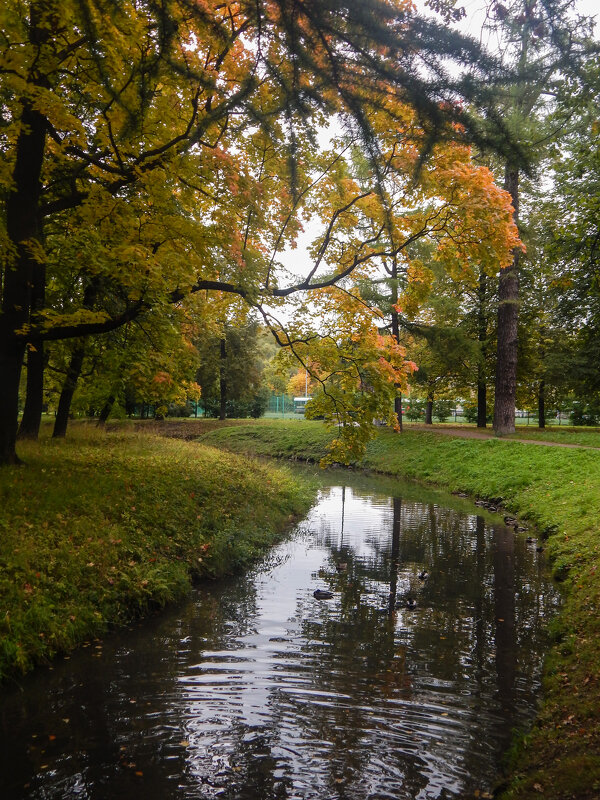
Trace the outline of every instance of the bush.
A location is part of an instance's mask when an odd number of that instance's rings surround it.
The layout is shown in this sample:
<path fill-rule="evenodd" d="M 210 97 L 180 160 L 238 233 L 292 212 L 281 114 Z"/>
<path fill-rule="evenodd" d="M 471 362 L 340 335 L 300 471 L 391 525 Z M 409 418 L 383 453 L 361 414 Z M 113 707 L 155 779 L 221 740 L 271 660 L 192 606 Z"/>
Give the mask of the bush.
<path fill-rule="evenodd" d="M 170 403 L 168 406 L 168 417 L 174 417 L 183 418 L 192 416 L 194 412 L 194 408 L 191 402 L 187 400 L 186 404 L 182 404 Z"/>
<path fill-rule="evenodd" d="M 227 418 L 258 418 L 263 416 L 267 408 L 269 395 L 268 390 L 257 393 L 253 398 L 242 400 L 228 400 L 226 403 L 226 414 Z M 209 417 L 218 418 L 220 414 L 220 402 L 218 398 L 205 398 L 201 401 L 204 408 L 205 416 Z"/>
<path fill-rule="evenodd" d="M 440 422 L 444 422 L 451 416 L 454 411 L 455 406 L 455 402 L 450 400 L 443 399 L 441 400 L 435 400 L 433 407 L 433 416 Z"/>
<path fill-rule="evenodd" d="M 463 415 L 467 422 L 472 423 L 477 423 L 478 413 L 478 407 L 476 402 L 472 401 L 466 401 L 463 405 Z M 490 424 L 493 420 L 493 414 L 491 409 L 489 406 L 486 410 L 486 422 Z"/>
<path fill-rule="evenodd" d="M 571 421 L 573 425 L 578 426 L 586 425 L 587 426 L 595 425 L 599 424 L 600 418 L 600 402 L 596 400 L 597 401 L 585 402 L 576 402 L 571 413 Z"/>
<path fill-rule="evenodd" d="M 424 420 L 425 414 L 426 400 L 412 399 L 408 403 L 405 410 L 405 416 L 411 421 L 415 421 Z"/>

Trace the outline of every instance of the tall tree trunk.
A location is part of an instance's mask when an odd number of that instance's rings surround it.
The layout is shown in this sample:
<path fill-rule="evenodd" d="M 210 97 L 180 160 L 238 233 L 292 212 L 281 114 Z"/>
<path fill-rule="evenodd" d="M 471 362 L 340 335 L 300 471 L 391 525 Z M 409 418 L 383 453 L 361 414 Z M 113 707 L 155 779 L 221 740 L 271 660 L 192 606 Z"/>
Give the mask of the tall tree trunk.
<path fill-rule="evenodd" d="M 538 391 L 538 423 L 540 428 L 545 428 L 546 424 L 545 415 L 545 381 L 542 379 L 539 384 Z"/>
<path fill-rule="evenodd" d="M 480 360 L 477 366 L 477 428 L 486 428 L 487 422 L 487 388 L 485 362 L 487 351 L 487 327 L 486 300 L 487 278 L 485 273 L 482 269 L 479 276 L 478 299 L 478 340 L 480 348 Z"/>
<path fill-rule="evenodd" d="M 227 354 L 226 349 L 226 341 L 224 337 L 220 341 L 220 378 L 219 382 L 220 396 L 220 412 L 219 416 L 220 420 L 226 420 L 226 415 L 227 387 L 225 369 L 226 371 L 226 358 Z"/>
<path fill-rule="evenodd" d="M 484 373 L 484 368 L 482 365 L 478 365 L 477 392 L 477 428 L 486 428 L 487 424 L 487 415 L 486 411 L 487 407 L 487 386 Z"/>
<path fill-rule="evenodd" d="M 18 439 L 38 439 L 43 405 L 44 359 L 43 342 L 35 344 L 35 349 L 27 349 L 27 368 L 26 399 L 23 413 L 18 430 Z"/>
<path fill-rule="evenodd" d="M 6 231 L 14 253 L 4 268 L 2 279 L 2 301 L 0 316 L 0 465 L 21 463 L 16 453 L 20 380 L 25 351 L 25 340 L 15 334 L 30 322 L 32 285 L 40 262 L 40 253 L 36 246 L 42 241 L 42 227 L 39 206 L 41 190 L 41 174 L 46 143 L 47 121 L 26 95 L 22 99 L 22 108 L 19 133 L 16 142 L 12 189 L 6 198 Z M 51 36 L 49 21 L 54 25 L 55 19 L 37 3 L 31 2 L 30 7 L 29 30 L 28 35 L 29 42 L 40 50 Z M 35 72 L 35 63 L 27 77 L 32 85 L 48 88 L 47 80 Z M 40 21 L 45 14 L 45 25 Z"/>
<path fill-rule="evenodd" d="M 85 342 L 81 340 L 74 346 L 59 401 L 53 434 L 53 438 L 63 438 L 66 433 L 72 400 L 82 369 L 85 352 Z M 82 307 L 88 310 L 92 310 L 98 295 L 100 284 L 99 278 L 95 278 L 84 288 Z"/>
<path fill-rule="evenodd" d="M 397 263 L 395 257 L 392 264 L 391 278 L 392 276 L 391 293 L 391 303 L 392 307 L 391 316 L 391 332 L 397 343 L 399 342 L 399 315 L 395 308 L 398 302 L 398 285 L 397 280 L 398 276 Z M 397 417 L 400 432 L 403 432 L 402 407 L 401 386 L 396 385 L 397 393 L 394 403 L 394 411 Z"/>
<path fill-rule="evenodd" d="M 107 398 L 101 410 L 97 424 L 99 427 L 104 426 L 108 419 L 111 411 L 116 399 L 116 395 L 112 394 Z"/>
<path fill-rule="evenodd" d="M 26 399 L 23 414 L 18 432 L 18 438 L 37 439 L 39 434 L 43 405 L 43 395 L 45 360 L 44 347 L 43 341 L 39 340 L 34 345 L 30 345 L 27 354 L 27 372 Z M 31 308 L 32 320 L 36 313 L 43 309 L 45 302 L 46 270 L 44 264 L 36 264 L 31 297 Z"/>
<path fill-rule="evenodd" d="M 64 438 L 66 435 L 71 404 L 73 397 L 82 368 L 85 354 L 85 348 L 83 344 L 77 344 L 73 350 L 60 396 L 59 401 L 53 434 L 53 438 Z"/>
<path fill-rule="evenodd" d="M 498 436 L 515 433 L 516 380 L 517 370 L 517 340 L 519 289 L 519 269 L 520 249 L 515 249 L 511 264 L 500 271 L 499 282 L 499 297 L 497 336 L 497 353 L 494 418 L 494 431 Z M 514 210 L 514 220 L 518 223 L 519 183 L 519 168 L 507 164 L 505 179 L 505 189 L 510 193 Z"/>
<path fill-rule="evenodd" d="M 434 398 L 433 394 L 429 394 L 427 398 L 425 413 L 425 424 L 431 425 L 432 423 L 433 402 Z"/>
<path fill-rule="evenodd" d="M 16 159 L 13 175 L 14 187 L 6 200 L 6 225 L 8 237 L 15 250 L 15 256 L 4 269 L 2 293 L 2 312 L 0 316 L 0 430 L 0 464 L 12 464 L 19 463 L 16 450 L 20 377 L 25 353 L 25 340 L 14 333 L 28 324 L 30 319 L 32 286 L 39 256 L 34 252 L 35 244 L 41 240 L 41 225 L 39 216 L 40 178 L 45 146 L 46 120 L 28 101 L 24 101 L 21 122 L 21 127 L 16 146 Z"/>

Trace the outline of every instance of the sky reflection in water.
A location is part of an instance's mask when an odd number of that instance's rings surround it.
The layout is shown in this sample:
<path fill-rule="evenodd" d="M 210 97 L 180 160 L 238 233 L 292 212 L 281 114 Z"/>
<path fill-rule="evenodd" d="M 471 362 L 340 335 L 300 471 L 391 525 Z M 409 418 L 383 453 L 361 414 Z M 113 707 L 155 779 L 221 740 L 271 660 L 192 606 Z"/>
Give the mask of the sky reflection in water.
<path fill-rule="evenodd" d="M 538 689 L 544 623 L 558 602 L 534 547 L 498 522 L 448 508 L 438 501 L 415 502 L 415 488 L 340 473 L 326 476 L 319 502 L 295 533 L 247 575 L 199 588 L 190 602 L 118 635 L 24 681 L 23 691 L 10 691 L 2 704 L 1 798 L 146 798 L 225 798 L 229 800 L 270 800 L 274 798 L 366 800 L 467 797 L 491 787 L 511 731 L 532 717 Z M 330 589 L 335 597 L 324 602 L 313 598 L 315 588 Z M 417 576 L 426 567 L 431 577 L 424 582 Z M 407 598 L 417 599 L 417 609 L 406 608 Z"/>

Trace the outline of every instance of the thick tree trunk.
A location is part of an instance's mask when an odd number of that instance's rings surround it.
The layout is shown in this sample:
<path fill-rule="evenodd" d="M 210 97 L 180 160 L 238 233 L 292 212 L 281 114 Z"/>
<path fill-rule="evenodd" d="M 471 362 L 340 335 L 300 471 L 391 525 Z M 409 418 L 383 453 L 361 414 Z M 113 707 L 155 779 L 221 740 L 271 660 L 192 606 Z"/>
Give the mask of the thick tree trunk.
<path fill-rule="evenodd" d="M 69 364 L 60 397 L 57 412 L 53 434 L 53 438 L 64 438 L 66 435 L 71 404 L 73 397 L 82 368 L 85 354 L 85 349 L 82 344 L 78 344 L 73 351 Z"/>
<path fill-rule="evenodd" d="M 404 431 L 403 430 L 402 407 L 402 395 L 397 395 L 394 401 L 394 411 L 397 417 L 400 432 Z"/>
<path fill-rule="evenodd" d="M 497 354 L 494 415 L 494 431 L 498 436 L 515 433 L 516 380 L 517 370 L 517 340 L 519 289 L 519 265 L 520 251 L 515 249 L 512 264 L 500 271 L 499 282 L 499 296 L 497 339 Z M 514 211 L 515 222 L 518 220 L 519 178 L 519 169 L 510 165 L 506 167 L 505 188 L 511 195 Z"/>
<path fill-rule="evenodd" d="M 487 317 L 485 304 L 486 300 L 487 276 L 482 270 L 479 277 L 478 300 L 478 340 L 480 348 L 480 360 L 477 367 L 477 428 L 486 428 L 487 422 L 487 389 L 485 364 L 485 360 L 487 353 Z"/>
<path fill-rule="evenodd" d="M 219 383 L 220 395 L 220 412 L 219 416 L 220 420 L 226 420 L 227 386 L 225 373 L 226 367 L 226 341 L 224 337 L 220 341 L 220 379 Z"/>
<path fill-rule="evenodd" d="M 433 395 L 429 395 L 427 398 L 425 414 L 425 424 L 432 425 L 433 400 Z"/>
<path fill-rule="evenodd" d="M 99 417 L 97 424 L 99 426 L 104 426 L 108 419 L 111 411 L 116 399 L 115 395 L 111 394 L 107 399 L 102 408 Z"/>
<path fill-rule="evenodd" d="M 16 443 L 18 419 L 19 385 L 25 350 L 25 342 L 14 333 L 28 324 L 30 319 L 32 285 L 38 262 L 39 255 L 34 254 L 35 243 L 41 240 L 41 226 L 39 216 L 40 178 L 45 145 L 46 119 L 33 108 L 28 101 L 24 101 L 21 122 L 21 130 L 17 139 L 15 167 L 13 174 L 14 187 L 6 200 L 6 225 L 8 237 L 15 250 L 14 258 L 8 263 L 4 270 L 0 319 L 0 430 L 0 464 L 20 463 L 16 453 Z"/>
<path fill-rule="evenodd" d="M 16 464 L 21 463 L 16 453 L 16 444 L 18 415 L 19 387 L 24 351 L 24 346 L 18 346 L 13 342 L 0 341 L 0 379 L 3 388 L 0 392 L 0 464 Z M 0 337 L 3 338 L 3 330 Z"/>
<path fill-rule="evenodd" d="M 545 428 L 546 424 L 545 415 L 545 381 L 542 379 L 539 384 L 538 391 L 538 423 L 540 428 Z"/>

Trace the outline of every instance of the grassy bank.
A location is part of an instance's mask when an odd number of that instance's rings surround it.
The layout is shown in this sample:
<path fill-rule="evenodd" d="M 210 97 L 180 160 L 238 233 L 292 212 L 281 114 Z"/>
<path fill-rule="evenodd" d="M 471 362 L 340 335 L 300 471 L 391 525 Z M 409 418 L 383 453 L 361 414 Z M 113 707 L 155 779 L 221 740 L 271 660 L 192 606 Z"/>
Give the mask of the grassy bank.
<path fill-rule="evenodd" d="M 600 596 L 600 451 L 539 446 L 516 441 L 463 439 L 410 430 L 400 436 L 384 429 L 369 447 L 361 466 L 398 476 L 413 478 L 485 498 L 501 499 L 505 509 L 533 522 L 544 538 L 553 573 L 564 589 L 564 604 L 559 618 L 551 623 L 552 646 L 546 660 L 543 705 L 533 729 L 521 742 L 511 767 L 511 778 L 502 798 L 548 798 L 552 800 L 596 800 L 600 795 L 600 636 L 598 617 Z M 209 432 L 201 440 L 238 452 L 317 460 L 325 454 L 329 436 L 321 423 L 262 422 Z"/>
<path fill-rule="evenodd" d="M 85 427 L 73 428 L 67 441 L 44 441 L 19 447 L 26 466 L 0 469 L 0 680 L 16 675 L 154 607 L 158 607 L 187 593 L 194 578 L 222 576 L 247 563 L 280 535 L 293 516 L 307 510 L 312 496 L 308 487 L 286 473 L 203 446 L 151 436 L 141 436 L 122 428 L 106 435 Z"/>

